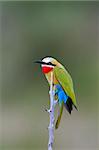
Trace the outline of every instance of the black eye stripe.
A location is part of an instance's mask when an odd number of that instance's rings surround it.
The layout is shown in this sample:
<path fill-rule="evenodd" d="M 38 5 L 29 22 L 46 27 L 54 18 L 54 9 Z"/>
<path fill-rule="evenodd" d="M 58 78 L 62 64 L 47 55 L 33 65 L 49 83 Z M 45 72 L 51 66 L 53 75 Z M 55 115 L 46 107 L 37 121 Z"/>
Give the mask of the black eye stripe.
<path fill-rule="evenodd" d="M 42 61 L 42 64 L 49 65 L 56 66 L 56 65 L 50 62 L 47 63 Z"/>
<path fill-rule="evenodd" d="M 50 62 L 47 62 L 49 63 L 39 60 L 38 61 L 34 61 L 34 63 L 44 64 L 47 65 L 56 66 L 56 65 Z"/>
<path fill-rule="evenodd" d="M 47 63 L 42 61 L 41 64 L 43 64 L 47 65 Z"/>

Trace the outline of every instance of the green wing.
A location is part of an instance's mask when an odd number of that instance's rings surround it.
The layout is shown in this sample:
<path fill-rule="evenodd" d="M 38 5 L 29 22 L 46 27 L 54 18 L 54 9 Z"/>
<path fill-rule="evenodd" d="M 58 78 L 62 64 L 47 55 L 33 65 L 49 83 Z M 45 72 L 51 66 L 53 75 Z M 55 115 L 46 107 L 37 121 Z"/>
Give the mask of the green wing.
<path fill-rule="evenodd" d="M 75 107 L 77 107 L 75 95 L 73 87 L 73 83 L 71 77 L 67 71 L 66 71 L 64 67 L 60 68 L 56 66 L 55 68 L 54 66 L 54 72 L 57 79 L 60 84 L 63 88 L 66 93 L 71 99 Z"/>

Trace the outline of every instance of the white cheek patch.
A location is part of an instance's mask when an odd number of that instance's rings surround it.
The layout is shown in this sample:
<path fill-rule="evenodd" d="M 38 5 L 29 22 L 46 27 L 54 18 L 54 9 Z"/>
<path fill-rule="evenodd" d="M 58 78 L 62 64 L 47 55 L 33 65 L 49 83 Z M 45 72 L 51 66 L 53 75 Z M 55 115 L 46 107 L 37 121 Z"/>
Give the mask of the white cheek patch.
<path fill-rule="evenodd" d="M 45 67 L 54 68 L 54 66 L 50 65 L 43 64 L 40 66 Z"/>

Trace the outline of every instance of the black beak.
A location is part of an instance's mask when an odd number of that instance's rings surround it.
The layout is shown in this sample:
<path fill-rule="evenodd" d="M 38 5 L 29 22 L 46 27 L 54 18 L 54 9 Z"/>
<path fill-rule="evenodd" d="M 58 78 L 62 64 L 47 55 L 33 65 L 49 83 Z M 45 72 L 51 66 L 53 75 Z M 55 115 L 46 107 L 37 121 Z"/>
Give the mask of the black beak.
<path fill-rule="evenodd" d="M 40 60 L 36 60 L 38 61 L 34 61 L 34 63 L 43 64 L 48 64 Z"/>
<path fill-rule="evenodd" d="M 33 62 L 36 63 L 42 64 L 44 63 L 40 60 L 35 61 Z"/>

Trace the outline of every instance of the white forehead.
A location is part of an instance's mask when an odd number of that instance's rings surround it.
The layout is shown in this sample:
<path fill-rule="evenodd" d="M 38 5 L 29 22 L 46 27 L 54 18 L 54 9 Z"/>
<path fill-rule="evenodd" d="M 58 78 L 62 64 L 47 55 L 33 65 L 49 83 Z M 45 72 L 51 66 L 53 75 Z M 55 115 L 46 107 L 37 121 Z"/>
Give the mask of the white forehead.
<path fill-rule="evenodd" d="M 47 57 L 45 58 L 41 61 L 48 63 L 48 62 L 52 62 L 52 58 L 51 57 Z"/>

